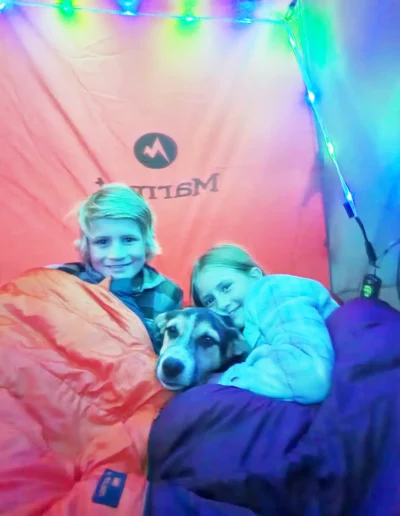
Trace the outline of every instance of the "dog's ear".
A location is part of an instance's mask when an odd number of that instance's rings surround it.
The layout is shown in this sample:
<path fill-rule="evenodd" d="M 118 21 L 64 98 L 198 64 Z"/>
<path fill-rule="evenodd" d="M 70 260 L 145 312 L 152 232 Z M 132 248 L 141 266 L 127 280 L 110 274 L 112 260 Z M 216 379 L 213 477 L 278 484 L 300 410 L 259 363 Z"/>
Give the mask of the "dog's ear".
<path fill-rule="evenodd" d="M 252 350 L 251 346 L 245 339 L 240 331 L 234 326 L 232 321 L 230 317 L 224 316 L 219 316 L 219 318 L 225 328 L 225 338 L 227 342 L 226 355 L 227 360 L 243 358 L 245 360 Z"/>
<path fill-rule="evenodd" d="M 167 323 L 170 320 L 177 315 L 178 311 L 176 310 L 171 311 L 160 314 L 154 319 L 152 327 L 152 341 L 154 350 L 158 356 L 162 346 Z"/>
<path fill-rule="evenodd" d="M 243 336 L 238 330 L 229 327 L 228 337 L 229 341 L 227 349 L 227 358 L 241 357 L 246 358 L 250 353 L 252 349 L 249 343 L 245 340 Z"/>
<path fill-rule="evenodd" d="M 159 314 L 154 320 L 154 325 L 158 332 L 163 335 L 165 331 L 166 325 L 169 319 L 169 313 L 171 312 L 164 312 L 166 313 Z"/>

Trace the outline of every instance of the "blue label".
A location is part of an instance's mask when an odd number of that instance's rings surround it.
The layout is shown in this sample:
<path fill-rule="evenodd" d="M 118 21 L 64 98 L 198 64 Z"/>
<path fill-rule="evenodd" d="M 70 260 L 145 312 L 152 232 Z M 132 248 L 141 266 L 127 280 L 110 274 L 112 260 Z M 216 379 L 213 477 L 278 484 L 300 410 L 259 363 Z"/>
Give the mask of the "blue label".
<path fill-rule="evenodd" d="M 92 502 L 108 506 L 113 508 L 117 508 L 119 504 L 126 481 L 128 475 L 107 468 L 98 482 L 95 492 L 92 498 Z"/>

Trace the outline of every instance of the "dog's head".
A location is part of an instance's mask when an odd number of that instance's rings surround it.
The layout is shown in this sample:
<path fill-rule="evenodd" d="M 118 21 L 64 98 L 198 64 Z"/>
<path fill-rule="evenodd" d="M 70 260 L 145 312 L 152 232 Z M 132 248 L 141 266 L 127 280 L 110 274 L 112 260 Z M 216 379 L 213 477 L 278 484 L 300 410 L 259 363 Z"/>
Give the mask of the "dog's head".
<path fill-rule="evenodd" d="M 157 317 L 156 324 L 162 336 L 162 344 L 156 370 L 157 377 L 164 387 L 170 390 L 182 390 L 205 382 L 212 373 L 223 371 L 233 364 L 245 360 L 251 350 L 249 345 L 237 329 L 227 325 L 221 317 L 205 308 L 188 308 L 169 312 Z"/>

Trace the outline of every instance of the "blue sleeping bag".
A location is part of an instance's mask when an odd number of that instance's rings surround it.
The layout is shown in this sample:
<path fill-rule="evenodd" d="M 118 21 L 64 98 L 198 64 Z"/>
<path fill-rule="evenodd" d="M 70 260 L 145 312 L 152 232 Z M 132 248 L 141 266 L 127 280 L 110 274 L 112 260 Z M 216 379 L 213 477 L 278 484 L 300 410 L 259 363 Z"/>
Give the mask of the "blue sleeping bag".
<path fill-rule="evenodd" d="M 232 387 L 205 385 L 180 394 L 163 409 L 153 425 L 149 442 L 149 465 L 147 497 L 145 511 L 146 516 L 187 516 L 191 515 L 224 516 L 247 516 L 254 515 L 277 516 L 400 516 L 400 313 L 384 303 L 360 299 L 345 304 L 330 316 L 327 322 L 332 338 L 336 355 L 331 392 L 323 404 L 307 406 L 274 400 Z"/>

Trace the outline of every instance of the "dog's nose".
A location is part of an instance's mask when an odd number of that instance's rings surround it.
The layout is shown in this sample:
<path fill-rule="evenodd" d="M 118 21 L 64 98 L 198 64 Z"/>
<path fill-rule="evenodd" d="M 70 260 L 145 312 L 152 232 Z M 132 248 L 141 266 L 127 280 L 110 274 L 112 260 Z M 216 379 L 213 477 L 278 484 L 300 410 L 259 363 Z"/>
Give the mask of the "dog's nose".
<path fill-rule="evenodd" d="M 166 377 L 171 378 L 175 378 L 182 372 L 184 368 L 184 364 L 179 360 L 171 357 L 172 358 L 166 358 L 163 363 L 162 366 L 163 373 L 164 373 Z"/>

